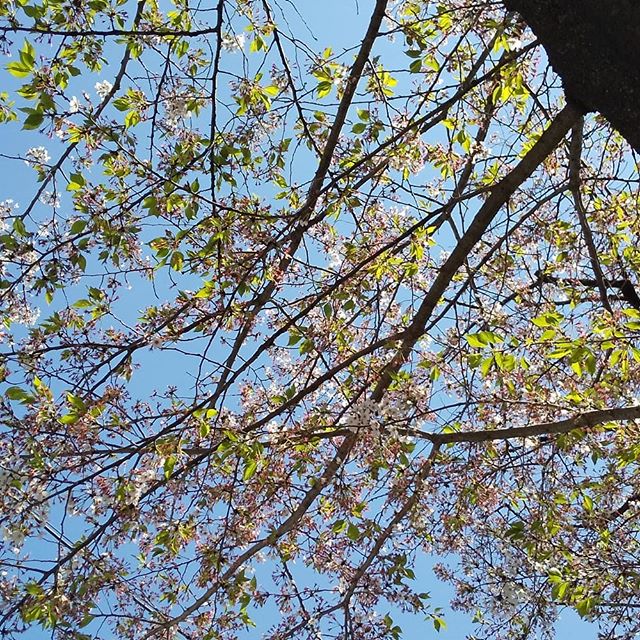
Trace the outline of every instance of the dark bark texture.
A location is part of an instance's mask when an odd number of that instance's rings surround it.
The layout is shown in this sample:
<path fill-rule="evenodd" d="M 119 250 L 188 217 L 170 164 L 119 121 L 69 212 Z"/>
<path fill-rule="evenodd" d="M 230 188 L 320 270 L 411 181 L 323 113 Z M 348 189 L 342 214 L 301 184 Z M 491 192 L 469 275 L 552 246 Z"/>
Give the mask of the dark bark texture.
<path fill-rule="evenodd" d="M 544 46 L 551 64 L 562 80 L 567 98 L 584 111 L 599 111 L 625 138 L 636 151 L 640 151 L 640 0 L 503 0 L 506 7 L 519 13 Z"/>

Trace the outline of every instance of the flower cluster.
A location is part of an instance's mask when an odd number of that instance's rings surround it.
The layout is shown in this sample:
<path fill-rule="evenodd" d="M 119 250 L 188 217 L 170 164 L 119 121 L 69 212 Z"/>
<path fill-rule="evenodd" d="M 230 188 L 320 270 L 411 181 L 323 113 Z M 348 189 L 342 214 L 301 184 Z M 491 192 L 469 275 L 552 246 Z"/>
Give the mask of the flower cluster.
<path fill-rule="evenodd" d="M 38 147 L 31 148 L 27 151 L 26 156 L 25 163 L 30 166 L 37 167 L 47 164 L 51 158 L 46 148 L 42 146 Z"/>
<path fill-rule="evenodd" d="M 15 210 L 19 208 L 19 204 L 14 202 L 12 199 L 7 199 L 0 202 L 0 232 L 5 230 L 9 227 L 8 219 L 11 217 Z"/>
<path fill-rule="evenodd" d="M 95 83 L 95 91 L 99 98 L 103 99 L 107 97 L 111 91 L 113 87 L 112 83 L 106 80 Z"/>
<path fill-rule="evenodd" d="M 56 208 L 59 207 L 61 202 L 60 195 L 54 192 L 50 191 L 45 191 L 40 197 L 40 201 L 42 204 Z"/>
<path fill-rule="evenodd" d="M 365 399 L 350 410 L 345 417 L 345 426 L 358 429 L 367 427 L 377 433 L 384 433 L 393 439 L 411 440 L 406 437 L 401 437 L 399 427 L 401 423 L 407 423 L 410 406 L 405 400 L 385 397 L 379 402 L 369 399 Z"/>
<path fill-rule="evenodd" d="M 246 38 L 245 33 L 236 34 L 229 32 L 225 32 L 222 37 L 221 42 L 222 47 L 225 51 L 230 52 L 238 52 L 243 50 L 245 44 Z"/>
<path fill-rule="evenodd" d="M 79 100 L 76 96 L 73 96 L 69 102 L 69 113 L 72 114 L 79 112 L 81 105 L 80 101 Z"/>
<path fill-rule="evenodd" d="M 150 468 L 132 475 L 129 480 L 129 490 L 125 499 L 126 503 L 132 506 L 137 506 L 144 493 L 148 490 L 157 477 L 156 470 Z"/>

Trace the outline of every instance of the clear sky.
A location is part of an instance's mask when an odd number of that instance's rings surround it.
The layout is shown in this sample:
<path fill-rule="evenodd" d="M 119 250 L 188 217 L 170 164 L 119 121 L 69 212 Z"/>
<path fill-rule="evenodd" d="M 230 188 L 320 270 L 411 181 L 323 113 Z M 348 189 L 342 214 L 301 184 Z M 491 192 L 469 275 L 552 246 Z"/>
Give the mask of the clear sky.
<path fill-rule="evenodd" d="M 315 50 L 320 51 L 329 45 L 337 52 L 358 45 L 369 17 L 370 2 L 366 0 L 302 0 L 302 2 L 282 4 L 294 31 L 307 32 Z M 28 149 L 43 146 L 54 161 L 64 150 L 64 145 L 54 138 L 48 138 L 37 132 L 24 131 L 16 124 L 2 126 L 2 152 L 0 156 L 0 200 L 12 199 L 22 207 L 32 198 L 36 184 L 34 172 L 22 159 Z M 450 587 L 435 579 L 430 569 L 434 558 L 424 557 L 419 561 L 416 571 L 421 590 L 431 593 L 433 606 L 443 606 L 447 629 L 435 632 L 432 623 L 394 611 L 390 612 L 404 630 L 404 637 L 410 640 L 423 640 L 439 637 L 457 640 L 471 633 L 474 628 L 467 615 L 451 611 L 446 603 L 452 594 Z M 143 378 L 134 376 L 131 391 L 134 396 L 142 397 L 157 388 L 163 388 L 170 384 L 187 384 L 193 372 L 187 372 L 179 353 L 163 354 L 149 352 L 140 361 L 149 373 Z M 132 278 L 130 292 L 122 297 L 120 303 L 124 315 L 137 315 L 142 308 L 155 302 L 154 292 L 140 280 Z M 557 627 L 558 637 L 577 637 L 589 640 L 596 637 L 596 628 L 568 612 L 563 613 Z M 83 91 L 95 96 L 95 83 L 102 79 L 107 80 L 112 76 L 112 69 L 108 68 L 99 76 L 81 76 L 72 80 L 75 92 L 79 97 Z M 380 43 L 376 52 L 385 57 L 385 63 L 392 69 L 395 64 L 406 66 L 406 58 L 401 49 L 385 41 Z M 247 633 L 247 638 L 256 638 L 275 621 L 263 612 L 257 611 L 258 629 Z M 303 156 L 296 170 L 299 175 L 309 177 L 315 168 L 309 155 Z M 80 298 L 85 285 L 81 282 L 76 290 L 72 286 L 63 293 L 69 299 Z M 17 87 L 18 81 L 3 72 L 1 89 Z M 25 640 L 43 638 L 42 630 L 34 629 L 24 634 Z M 49 314 L 59 303 L 55 300 L 49 307 L 41 300 L 41 316 Z M 37 552 L 30 542 L 24 549 L 24 553 Z M 68 194 L 61 192 L 62 205 L 68 204 Z M 239 52 L 236 59 L 238 66 L 243 62 Z M 101 640 L 111 640 L 108 636 L 100 635 Z M 44 47 L 47 43 L 38 43 L 35 48 Z M 226 92 L 228 88 L 222 87 L 219 91 Z M 160 280 L 155 287 L 163 285 Z"/>

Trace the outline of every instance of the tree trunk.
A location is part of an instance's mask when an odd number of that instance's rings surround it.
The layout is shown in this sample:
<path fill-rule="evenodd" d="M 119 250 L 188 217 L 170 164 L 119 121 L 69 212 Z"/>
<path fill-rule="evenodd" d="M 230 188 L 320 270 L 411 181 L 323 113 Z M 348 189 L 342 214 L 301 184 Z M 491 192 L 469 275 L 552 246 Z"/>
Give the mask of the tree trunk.
<path fill-rule="evenodd" d="M 599 111 L 626 139 L 636 151 L 640 151 L 640 66 L 638 62 L 640 51 L 640 3 L 635 0 L 504 0 L 505 6 L 521 15 L 546 49 L 551 64 L 562 80 L 568 99 L 586 111 Z"/>

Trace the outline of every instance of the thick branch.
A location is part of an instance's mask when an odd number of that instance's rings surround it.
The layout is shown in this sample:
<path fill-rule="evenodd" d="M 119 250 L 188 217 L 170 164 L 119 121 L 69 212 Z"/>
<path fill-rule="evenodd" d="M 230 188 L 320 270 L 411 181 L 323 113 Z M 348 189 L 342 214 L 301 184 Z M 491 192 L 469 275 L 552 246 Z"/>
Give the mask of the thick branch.
<path fill-rule="evenodd" d="M 399 370 L 409 356 L 415 344 L 424 333 L 425 327 L 442 296 L 448 287 L 452 279 L 486 231 L 497 214 L 508 200 L 557 146 L 580 117 L 580 113 L 571 105 L 567 105 L 557 116 L 540 138 L 513 170 L 495 186 L 452 252 L 440 270 L 432 286 L 426 295 L 411 323 L 407 328 L 401 347 L 382 373 L 381 378 L 373 394 L 375 400 L 380 399 L 395 373 Z"/>
<path fill-rule="evenodd" d="M 640 406 L 627 407 L 598 410 L 583 413 L 576 416 L 555 422 L 542 423 L 530 426 L 472 432 L 461 432 L 429 435 L 428 439 L 435 444 L 462 443 L 480 443 L 488 441 L 565 434 L 575 429 L 594 427 L 609 422 L 620 422 L 640 419 Z"/>

